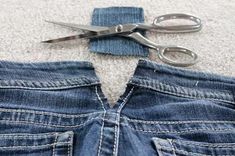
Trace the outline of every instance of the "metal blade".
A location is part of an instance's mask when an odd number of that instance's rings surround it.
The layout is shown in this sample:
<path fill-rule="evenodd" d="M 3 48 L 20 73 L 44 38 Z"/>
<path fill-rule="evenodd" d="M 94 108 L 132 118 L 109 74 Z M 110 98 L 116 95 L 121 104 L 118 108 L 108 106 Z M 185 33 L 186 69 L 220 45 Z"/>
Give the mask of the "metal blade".
<path fill-rule="evenodd" d="M 71 36 L 55 39 L 44 41 L 41 42 L 44 43 L 54 43 L 64 41 L 77 39 L 84 38 L 97 38 L 110 36 L 114 36 L 120 34 L 124 34 L 129 33 L 134 31 L 138 25 L 136 24 L 123 24 L 125 25 L 120 25 L 109 27 L 100 27 L 100 31 L 97 31 L 97 28 L 96 31 L 90 31 L 91 29 L 89 28 L 93 28 L 93 30 L 96 26 L 95 27 L 91 26 L 82 25 L 76 25 L 76 30 L 84 27 L 84 29 L 90 30 L 87 33 Z M 65 26 L 71 27 L 66 24 Z M 60 23 L 59 23 L 60 26 L 62 24 Z M 77 26 L 80 27 L 78 29 L 77 27 Z M 56 21 L 56 24 L 59 24 L 57 23 Z"/>
<path fill-rule="evenodd" d="M 46 22 L 62 26 L 70 28 L 74 30 L 90 31 L 96 32 L 101 31 L 108 30 L 109 28 L 110 27 L 95 26 L 84 25 L 76 24 L 68 23 L 60 22 L 50 21 L 46 20 Z"/>
<path fill-rule="evenodd" d="M 150 48 L 154 49 L 158 49 L 160 46 L 146 38 L 141 34 L 138 32 L 133 32 L 135 33 L 123 34 L 119 34 L 119 36 L 121 36 L 133 39 L 137 42 Z"/>
<path fill-rule="evenodd" d="M 97 35 L 96 34 L 95 32 L 88 32 L 88 33 L 76 35 L 64 37 L 55 39 L 53 39 L 42 41 L 42 43 L 54 43 L 61 42 L 65 41 L 78 39 L 85 38 L 91 38 Z"/>

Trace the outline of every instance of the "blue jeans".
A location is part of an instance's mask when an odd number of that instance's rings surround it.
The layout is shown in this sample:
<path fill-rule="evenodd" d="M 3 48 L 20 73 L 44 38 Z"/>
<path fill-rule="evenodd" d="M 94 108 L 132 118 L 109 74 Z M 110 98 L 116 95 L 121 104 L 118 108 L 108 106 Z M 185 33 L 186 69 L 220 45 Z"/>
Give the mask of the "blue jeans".
<path fill-rule="evenodd" d="M 112 155 L 125 156 L 202 156 L 214 155 L 225 156 L 235 156 L 235 79 L 216 75 L 189 71 L 161 65 L 145 60 L 140 60 L 133 76 L 127 85 L 126 90 L 113 107 L 110 106 L 101 90 L 100 82 L 96 75 L 92 64 L 87 62 L 67 62 L 33 63 L 0 62 L 0 156 L 6 156 L 108 156 Z"/>

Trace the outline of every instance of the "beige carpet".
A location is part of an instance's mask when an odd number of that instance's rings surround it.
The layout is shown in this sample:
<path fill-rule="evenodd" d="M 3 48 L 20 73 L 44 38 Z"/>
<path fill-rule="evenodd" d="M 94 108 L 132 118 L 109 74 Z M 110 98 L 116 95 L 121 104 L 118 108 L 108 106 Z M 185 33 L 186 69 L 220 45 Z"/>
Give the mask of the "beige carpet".
<path fill-rule="evenodd" d="M 200 57 L 200 62 L 190 69 L 201 71 L 211 72 L 229 76 L 235 76 L 235 7 L 235 0 L 141 0 L 114 0 L 110 1 L 92 0 L 88 2 L 88 0 L 3 0 L 0 5 L 0 60 L 28 62 L 49 61 L 76 60 L 85 60 L 93 62 L 96 69 L 97 74 L 101 79 L 103 90 L 105 94 L 111 102 L 116 101 L 119 96 L 123 93 L 126 83 L 134 71 L 138 57 L 123 57 L 107 56 L 90 53 L 87 44 L 87 40 L 80 40 L 68 42 L 62 44 L 46 45 L 40 43 L 41 40 L 73 34 L 77 33 L 51 24 L 44 23 L 44 19 L 85 24 L 89 24 L 91 19 L 91 15 L 94 7 L 123 6 L 132 6 L 143 7 L 145 11 L 145 16 L 146 22 L 152 22 L 155 16 L 170 13 L 180 12 L 193 14 L 201 18 L 203 22 L 204 26 L 201 32 L 189 34 L 161 34 L 151 33 L 147 34 L 150 39 L 160 44 L 181 45 L 197 52 Z M 153 54 L 152 59 L 159 63 L 162 63 Z"/>

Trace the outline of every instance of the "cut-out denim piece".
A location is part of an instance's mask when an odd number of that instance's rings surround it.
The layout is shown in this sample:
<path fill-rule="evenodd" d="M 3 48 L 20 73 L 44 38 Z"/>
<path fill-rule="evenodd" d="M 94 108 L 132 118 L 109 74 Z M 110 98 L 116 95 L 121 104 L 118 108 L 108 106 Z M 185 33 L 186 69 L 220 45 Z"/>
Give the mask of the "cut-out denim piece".
<path fill-rule="evenodd" d="M 101 38 L 95 39 L 91 39 L 90 41 L 90 45 L 89 47 L 92 52 L 102 53 L 116 55 L 121 55 L 142 56 L 148 56 L 149 52 L 148 48 L 132 40 L 126 38 L 115 36 L 111 37 Z M 120 24 L 133 23 L 143 23 L 144 21 L 144 12 L 142 8 L 130 7 L 111 7 L 107 8 L 95 8 L 93 12 L 92 19 L 92 25 L 101 26 L 112 26 Z"/>

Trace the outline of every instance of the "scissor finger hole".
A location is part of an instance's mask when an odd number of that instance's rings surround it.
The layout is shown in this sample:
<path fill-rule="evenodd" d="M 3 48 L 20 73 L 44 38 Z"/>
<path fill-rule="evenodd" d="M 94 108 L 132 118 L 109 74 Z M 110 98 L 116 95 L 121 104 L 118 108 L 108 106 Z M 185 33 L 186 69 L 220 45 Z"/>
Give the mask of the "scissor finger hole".
<path fill-rule="evenodd" d="M 195 64 L 197 62 L 197 58 L 198 58 L 197 54 L 187 49 L 179 47 L 166 47 L 168 48 L 163 48 L 160 50 L 159 57 L 162 61 L 168 64 L 176 66 L 189 66 Z"/>
<path fill-rule="evenodd" d="M 195 22 L 185 19 L 173 19 L 165 20 L 160 22 L 156 19 L 155 18 L 154 24 L 158 26 L 165 26 L 163 27 L 168 26 L 178 26 L 180 25 L 181 27 L 182 23 L 186 26 L 196 25 L 195 24 Z"/>
<path fill-rule="evenodd" d="M 201 24 L 201 20 L 198 18 L 194 16 L 185 14 L 168 14 L 160 16 L 159 16 L 154 19 L 153 24 L 154 25 L 158 27 L 158 29 L 166 30 L 163 32 L 185 32 L 198 31 L 200 30 L 202 26 Z"/>

